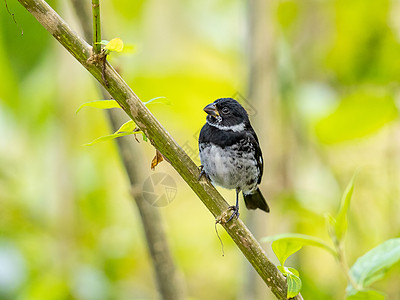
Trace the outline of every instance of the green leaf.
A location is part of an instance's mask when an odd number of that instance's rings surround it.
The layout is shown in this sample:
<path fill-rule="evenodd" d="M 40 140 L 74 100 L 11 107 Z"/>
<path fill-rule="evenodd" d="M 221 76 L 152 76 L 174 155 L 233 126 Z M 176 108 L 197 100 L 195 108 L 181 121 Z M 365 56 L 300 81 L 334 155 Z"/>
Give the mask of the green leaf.
<path fill-rule="evenodd" d="M 357 260 L 351 268 L 350 273 L 355 282 L 362 288 L 365 288 L 379 279 L 381 279 L 394 264 L 400 261 L 400 238 L 394 238 L 386 241 L 369 251 L 365 254 L 357 259 Z M 350 285 L 348 285 L 347 290 L 348 295 L 354 294 L 355 292 L 354 288 Z"/>
<path fill-rule="evenodd" d="M 108 44 L 110 42 L 107 40 L 100 40 L 102 41 L 96 44 L 99 44 L 104 45 L 104 46 Z"/>
<path fill-rule="evenodd" d="M 275 254 L 279 260 L 282 266 L 284 266 L 284 263 L 288 257 L 298 251 L 304 246 L 314 246 L 322 248 L 326 250 L 336 257 L 336 252 L 333 247 L 329 245 L 321 239 L 311 236 L 302 234 L 292 233 L 286 233 L 264 238 L 260 241 L 265 242 L 272 242 L 272 248 Z"/>
<path fill-rule="evenodd" d="M 129 132 L 131 133 L 135 130 L 136 126 L 136 125 L 133 120 L 130 120 L 128 121 L 122 125 L 120 127 L 114 134 L 116 133 Z"/>
<path fill-rule="evenodd" d="M 289 273 L 286 278 L 287 278 L 287 298 L 291 298 L 296 296 L 300 291 L 302 287 L 302 283 L 300 278 L 299 277 Z"/>
<path fill-rule="evenodd" d="M 338 241 L 341 241 L 343 237 L 347 231 L 348 225 L 347 216 L 350 205 L 351 200 L 354 189 L 354 184 L 357 173 L 357 171 L 353 176 L 345 190 L 342 197 L 340 207 L 337 215 L 335 221 L 334 230 L 336 237 Z"/>
<path fill-rule="evenodd" d="M 326 221 L 328 232 L 329 235 L 334 243 L 336 244 L 337 240 L 336 234 L 335 231 L 336 222 L 335 218 L 331 215 L 329 214 L 325 214 L 324 216 Z"/>
<path fill-rule="evenodd" d="M 87 146 L 91 146 L 96 144 L 100 142 L 108 141 L 119 137 L 128 135 L 133 134 L 141 134 L 143 135 L 143 139 L 145 140 L 145 136 L 143 132 L 138 130 L 136 130 L 136 126 L 132 119 L 128 121 L 122 125 L 120 127 L 117 131 L 112 134 L 100 137 L 89 143 L 83 145 Z M 146 140 L 147 142 L 147 137 Z"/>
<path fill-rule="evenodd" d="M 148 139 L 144 132 L 141 132 L 140 130 L 140 132 L 142 135 L 143 140 L 146 142 L 148 141 Z"/>
<path fill-rule="evenodd" d="M 377 291 L 373 290 L 369 290 L 365 291 L 358 291 L 357 293 L 350 296 L 346 297 L 346 300 L 385 300 L 385 295 Z"/>
<path fill-rule="evenodd" d="M 287 272 L 285 268 L 286 267 L 284 267 L 280 265 L 276 267 L 278 268 L 277 269 L 285 276 Z"/>
<path fill-rule="evenodd" d="M 294 268 L 290 267 L 285 268 L 287 267 L 284 268 L 287 269 L 288 272 L 290 272 L 294 275 L 298 277 L 300 277 L 299 275 L 299 271 Z"/>
<path fill-rule="evenodd" d="M 114 100 L 97 100 L 95 101 L 87 102 L 80 105 L 76 112 L 77 114 L 82 108 L 87 107 L 91 107 L 103 109 L 120 108 L 121 108 L 119 104 Z M 146 102 L 144 102 L 145 105 L 158 103 L 169 104 L 171 104 L 170 103 L 166 97 L 160 96 L 162 97 L 157 97 L 150 100 Z M 166 99 L 164 100 L 159 100 L 161 99 Z M 158 100 L 160 101 L 155 101 Z"/>
<path fill-rule="evenodd" d="M 147 106 L 149 104 L 154 104 L 158 103 L 171 105 L 169 104 L 171 104 L 169 100 L 167 100 L 169 99 L 163 96 L 159 96 L 161 97 L 157 97 L 150 100 L 146 102 L 143 103 Z M 166 99 L 164 100 L 159 100 L 161 99 Z M 155 101 L 158 100 L 160 101 Z"/>
<path fill-rule="evenodd" d="M 97 101 L 93 101 L 85 103 L 79 106 L 79 107 L 76 112 L 77 114 L 82 108 L 87 107 L 91 107 L 104 109 L 119 108 L 120 108 L 120 105 L 114 100 L 95 100 Z"/>
<path fill-rule="evenodd" d="M 298 251 L 302 248 L 302 245 L 296 242 L 292 242 L 291 240 L 285 239 L 281 239 L 283 240 L 278 240 L 273 242 L 272 245 L 272 249 L 283 267 L 285 265 L 284 264 L 287 258 Z"/>
<path fill-rule="evenodd" d="M 124 136 L 132 134 L 134 134 L 134 132 L 124 132 L 120 133 L 116 133 L 104 136 L 102 136 L 96 139 L 89 143 L 83 145 L 86 146 L 91 146 L 96 144 L 102 142 L 108 141 L 114 139 L 118 137 Z"/>
<path fill-rule="evenodd" d="M 290 267 L 286 267 L 279 265 L 281 266 L 277 266 L 278 270 L 280 270 L 283 275 L 286 276 L 288 274 L 292 274 L 298 277 L 300 277 L 299 274 L 298 270 L 295 269 Z"/>

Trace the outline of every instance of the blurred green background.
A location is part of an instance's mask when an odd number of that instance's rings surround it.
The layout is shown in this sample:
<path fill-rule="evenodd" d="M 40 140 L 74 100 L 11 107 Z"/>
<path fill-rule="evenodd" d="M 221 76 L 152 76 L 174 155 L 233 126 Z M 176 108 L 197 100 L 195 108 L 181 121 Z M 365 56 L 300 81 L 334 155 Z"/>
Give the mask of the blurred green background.
<path fill-rule="evenodd" d="M 400 32 L 400 2 L 395 0 L 353 0 L 267 1 L 232 1 L 158 0 L 140 1 L 115 0 L 101 2 L 103 39 L 119 37 L 136 47 L 133 54 L 112 54 L 110 60 L 143 102 L 164 95 L 172 105 L 155 104 L 148 107 L 171 134 L 189 153 L 197 164 L 197 133 L 205 121 L 204 106 L 218 98 L 234 96 L 248 108 L 260 140 L 266 162 L 262 190 L 269 200 L 272 213 L 247 212 L 242 205 L 241 215 L 254 231 L 257 238 L 285 232 L 300 232 L 328 239 L 324 215 L 336 213 L 342 191 L 356 169 L 361 166 L 351 207 L 346 249 L 349 264 L 373 247 L 400 234 L 400 128 L 399 124 Z M 107 142 L 88 147 L 82 145 L 111 132 L 106 115 L 102 110 L 87 108 L 75 115 L 76 109 L 84 102 L 102 99 L 97 83 L 18 2 L 7 0 L 9 8 L 16 18 L 17 26 L 2 4 L 0 11 L 0 299 L 155 299 L 159 298 L 138 212 L 129 193 L 129 185 L 115 142 Z M 177 197 L 167 206 L 159 208 L 164 220 L 168 240 L 189 299 L 274 299 L 273 295 L 251 270 L 240 252 L 221 228 L 219 232 L 224 243 L 225 256 L 221 257 L 221 247 L 214 230 L 214 219 L 171 166 L 164 162 L 152 172 L 149 165 L 155 151 L 149 143 L 140 142 L 148 161 L 137 161 L 144 179 L 156 172 L 171 174 L 177 185 Z M 299 270 L 303 281 L 302 295 L 306 299 L 343 299 L 347 280 L 335 260 L 319 249 L 306 247 L 287 262 Z M 400 299 L 400 266 L 396 267 L 373 287 L 387 293 L 389 299 Z M 76 32 L 81 32 L 70 1 L 48 1 Z M 234 203 L 234 191 L 219 189 L 229 203 Z M 263 244 L 268 254 L 277 263 L 269 244 Z"/>

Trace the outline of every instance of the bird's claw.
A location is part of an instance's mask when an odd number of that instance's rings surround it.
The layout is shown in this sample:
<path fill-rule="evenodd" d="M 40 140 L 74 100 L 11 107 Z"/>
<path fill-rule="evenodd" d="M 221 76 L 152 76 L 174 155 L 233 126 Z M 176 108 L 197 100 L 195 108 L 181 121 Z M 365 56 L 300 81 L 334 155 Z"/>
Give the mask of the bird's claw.
<path fill-rule="evenodd" d="M 226 222 L 227 223 L 235 217 L 237 218 L 235 219 L 238 219 L 240 214 L 239 211 L 239 207 L 237 206 L 230 206 L 229 205 L 228 210 L 232 210 L 233 212 L 232 214 Z"/>
<path fill-rule="evenodd" d="M 203 176 L 207 179 L 209 180 L 209 178 L 207 174 L 203 168 L 205 167 L 202 165 L 199 166 L 200 171 L 199 178 L 198 176 L 198 181 L 200 181 L 200 180 Z"/>

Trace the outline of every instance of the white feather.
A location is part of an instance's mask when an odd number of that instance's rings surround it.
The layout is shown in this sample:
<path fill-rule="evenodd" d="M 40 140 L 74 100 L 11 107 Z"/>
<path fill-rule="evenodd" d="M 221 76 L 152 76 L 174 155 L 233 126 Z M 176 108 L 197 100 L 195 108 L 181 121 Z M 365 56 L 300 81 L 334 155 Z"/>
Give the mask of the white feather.
<path fill-rule="evenodd" d="M 238 125 L 226 126 L 220 125 L 215 123 L 211 123 L 207 121 L 207 123 L 211 126 L 218 128 L 218 129 L 228 131 L 226 130 L 231 130 L 235 132 L 241 132 L 245 130 L 245 125 L 244 123 L 236 124 Z"/>

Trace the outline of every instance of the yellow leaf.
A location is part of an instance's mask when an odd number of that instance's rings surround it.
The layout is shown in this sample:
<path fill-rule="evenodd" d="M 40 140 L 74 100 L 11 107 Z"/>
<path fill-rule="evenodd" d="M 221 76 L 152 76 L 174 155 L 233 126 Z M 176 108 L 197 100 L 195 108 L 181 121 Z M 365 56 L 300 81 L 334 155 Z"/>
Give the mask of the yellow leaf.
<path fill-rule="evenodd" d="M 131 44 L 124 44 L 123 51 L 121 52 L 129 54 L 134 53 L 136 52 L 136 48 L 135 45 Z"/>
<path fill-rule="evenodd" d="M 133 120 L 130 120 L 128 121 L 122 125 L 120 127 L 115 133 L 115 134 L 125 132 L 132 132 L 134 131 L 136 126 Z"/>
<path fill-rule="evenodd" d="M 123 41 L 119 38 L 115 38 L 110 41 L 109 41 L 105 47 L 108 51 L 122 52 L 124 45 Z"/>
<path fill-rule="evenodd" d="M 85 103 L 79 106 L 79 107 L 76 112 L 77 114 L 82 108 L 87 107 L 92 107 L 104 109 L 117 108 L 121 108 L 119 104 L 114 100 L 96 100 L 98 101 L 93 101 Z"/>

